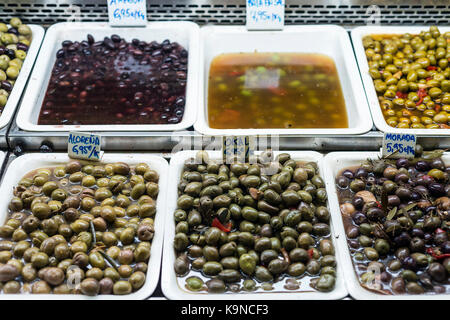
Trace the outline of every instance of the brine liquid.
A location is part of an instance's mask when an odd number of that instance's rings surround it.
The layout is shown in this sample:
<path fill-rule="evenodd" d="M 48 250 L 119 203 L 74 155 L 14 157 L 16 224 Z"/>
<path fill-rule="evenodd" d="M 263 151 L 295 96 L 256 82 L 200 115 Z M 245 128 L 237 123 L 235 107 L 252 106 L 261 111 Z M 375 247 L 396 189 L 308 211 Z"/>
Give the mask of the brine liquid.
<path fill-rule="evenodd" d="M 228 53 L 219 55 L 212 60 L 209 75 L 208 98 L 208 119 L 210 127 L 220 129 L 249 128 L 348 128 L 348 122 L 345 102 L 335 64 L 330 57 L 320 54 L 290 53 Z"/>

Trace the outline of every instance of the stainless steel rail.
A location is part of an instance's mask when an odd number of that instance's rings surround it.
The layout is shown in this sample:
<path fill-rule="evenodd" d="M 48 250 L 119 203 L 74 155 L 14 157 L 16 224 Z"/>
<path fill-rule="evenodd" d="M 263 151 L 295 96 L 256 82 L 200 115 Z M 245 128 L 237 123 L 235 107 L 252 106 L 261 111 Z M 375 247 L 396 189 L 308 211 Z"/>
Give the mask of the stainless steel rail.
<path fill-rule="evenodd" d="M 450 20 L 450 2 L 446 0 L 377 0 L 286 0 L 285 20 L 286 24 L 339 24 L 345 26 L 364 25 L 368 17 L 375 12 L 367 9 L 372 5 L 377 5 L 380 11 L 380 23 L 393 25 L 433 24 L 446 25 Z M 201 24 L 213 23 L 218 24 L 245 24 L 245 0 L 147 0 L 148 14 L 150 20 L 189 20 Z M 51 24 L 57 22 L 66 21 L 73 16 L 73 4 L 80 8 L 80 21 L 107 21 L 107 2 L 103 0 L 62 0 L 58 1 L 38 0 L 0 0 L 0 20 L 12 16 L 19 16 L 28 23 Z"/>
<path fill-rule="evenodd" d="M 375 12 L 367 9 L 375 4 L 379 9 L 380 24 L 393 25 L 434 24 L 448 25 L 450 21 L 450 0 L 393 0 L 389 1 L 357 0 L 286 0 L 285 20 L 287 24 L 338 24 L 350 29 L 355 26 L 366 24 L 368 17 Z M 36 0 L 0 0 L 0 20 L 4 20 L 12 16 L 19 16 L 24 22 L 50 25 L 57 22 L 77 19 L 81 21 L 107 21 L 107 9 L 105 0 L 62 0 L 58 1 Z M 147 0 L 149 20 L 188 20 L 203 24 L 245 24 L 245 0 Z M 194 131 L 179 132 L 109 132 L 101 133 L 103 137 L 103 150 L 126 150 L 169 151 L 185 139 L 201 139 L 202 136 Z M 364 135 L 340 137 L 324 136 L 317 137 L 280 136 L 279 149 L 312 149 L 322 151 L 355 150 L 378 150 L 382 142 L 382 133 L 374 130 Z M 20 146 L 27 151 L 37 151 L 43 144 L 50 145 L 53 150 L 64 150 L 67 146 L 67 132 L 28 132 L 20 130 L 13 120 L 7 136 L 10 149 Z M 450 138 L 434 137 L 419 138 L 419 142 L 426 148 L 450 148 Z M 0 148 L 5 147 L 2 143 L 3 131 L 0 131 Z"/>

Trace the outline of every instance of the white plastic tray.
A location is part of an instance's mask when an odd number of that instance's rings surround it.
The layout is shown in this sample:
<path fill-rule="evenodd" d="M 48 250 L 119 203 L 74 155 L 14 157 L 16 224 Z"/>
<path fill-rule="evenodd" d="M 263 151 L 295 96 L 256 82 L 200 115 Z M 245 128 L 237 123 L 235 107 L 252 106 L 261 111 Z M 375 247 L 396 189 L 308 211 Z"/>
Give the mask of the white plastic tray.
<path fill-rule="evenodd" d="M 168 163 L 164 158 L 147 154 L 137 154 L 129 155 L 112 153 L 103 155 L 102 163 L 123 162 L 132 165 L 143 162 L 159 173 L 159 194 L 156 202 L 157 206 L 157 210 L 155 218 L 155 233 L 151 247 L 151 255 L 148 263 L 148 267 L 145 284 L 137 291 L 128 295 L 100 295 L 92 297 L 81 295 L 37 294 L 0 294 L 0 300 L 15 300 L 19 299 L 28 300 L 140 300 L 145 299 L 153 293 L 157 285 L 159 279 L 164 231 L 164 221 L 165 205 L 167 185 L 167 177 Z M 24 175 L 33 170 L 45 167 L 52 167 L 64 164 L 70 160 L 66 154 L 59 153 L 51 154 L 34 153 L 21 156 L 12 161 L 7 169 L 0 187 L 0 191 L 3 196 L 0 199 L 0 224 L 4 223 L 8 213 L 8 205 L 11 198 L 13 189 Z"/>
<path fill-rule="evenodd" d="M 347 240 L 339 205 L 335 182 L 336 177 L 343 169 L 361 164 L 364 161 L 368 159 L 376 159 L 381 155 L 377 152 L 334 152 L 327 154 L 324 158 L 324 179 L 326 183 L 329 205 L 331 209 L 331 213 L 339 254 L 340 254 L 339 261 L 343 267 L 345 280 L 346 285 L 349 293 L 354 299 L 371 300 L 436 300 L 440 299 L 443 300 L 450 299 L 450 294 L 433 294 L 413 295 L 409 294 L 397 295 L 388 295 L 378 294 L 365 289 L 361 286 L 354 268 L 347 242 Z M 450 163 L 450 153 L 445 153 L 443 159 L 446 163 Z"/>
<path fill-rule="evenodd" d="M 45 31 L 41 26 L 37 25 L 28 25 L 32 32 L 32 41 L 27 52 L 27 56 L 23 64 L 18 77 L 10 94 L 7 102 L 0 117 L 0 128 L 5 127 L 10 121 L 14 113 L 22 95 L 25 86 L 32 69 L 41 45 L 44 35 Z"/>
<path fill-rule="evenodd" d="M 339 135 L 362 134 L 372 129 L 372 120 L 361 82 L 349 37 L 344 28 L 332 25 L 316 25 L 314 26 L 287 26 L 281 31 L 249 31 L 243 26 L 206 26 L 201 28 L 200 33 L 201 40 L 200 49 L 200 58 L 201 64 L 200 68 L 199 109 L 197 120 L 194 127 L 198 131 L 206 135 L 242 135 L 273 134 L 313 136 L 322 135 Z M 346 105 L 349 127 L 337 129 L 231 129 L 218 129 L 210 128 L 208 124 L 207 107 L 208 78 L 210 65 L 213 58 L 221 53 L 246 52 L 289 52 L 318 53 L 327 55 L 333 59 L 336 65 Z"/>
<path fill-rule="evenodd" d="M 342 270 L 343 268 L 336 252 L 337 267 L 337 273 L 336 284 L 334 290 L 328 293 L 316 292 L 270 292 L 248 293 L 240 293 L 236 294 L 232 293 L 217 294 L 197 293 L 190 292 L 185 289 L 181 288 L 178 284 L 174 269 L 175 253 L 173 246 L 173 241 L 175 234 L 175 224 L 173 218 L 173 214 L 176 208 L 176 204 L 178 197 L 177 187 L 181 176 L 185 160 L 195 156 L 196 151 L 183 151 L 174 155 L 171 159 L 170 164 L 169 182 L 165 222 L 165 240 L 163 252 L 163 258 L 162 279 L 161 281 L 163 293 L 167 298 L 179 300 L 183 299 L 190 300 L 196 299 L 201 300 L 297 300 L 341 299 L 347 295 Z M 322 154 L 311 151 L 282 151 L 289 153 L 293 159 L 318 162 L 319 172 L 323 176 L 322 165 Z M 220 159 L 221 152 L 214 151 L 209 153 L 211 159 Z M 330 223 L 333 243 L 336 242 L 334 230 L 334 224 L 332 220 Z M 275 156 L 281 152 L 274 152 Z M 335 251 L 339 250 L 335 244 Z"/>
<path fill-rule="evenodd" d="M 414 34 L 418 34 L 422 31 L 428 31 L 430 26 L 410 26 L 406 27 L 384 26 L 363 26 L 355 28 L 351 32 L 351 37 L 364 87 L 367 98 L 375 125 L 381 132 L 406 133 L 404 132 L 423 136 L 450 135 L 450 130 L 442 129 L 402 129 L 389 126 L 384 119 L 372 78 L 369 73 L 369 67 L 362 42 L 362 40 L 365 36 L 373 34 L 402 34 L 407 33 Z M 450 31 L 450 27 L 439 26 L 439 29 L 442 33 Z"/>
<path fill-rule="evenodd" d="M 198 63 L 199 27 L 195 23 L 180 21 L 182 22 L 150 22 L 146 27 L 138 28 L 123 27 L 117 28 L 112 27 L 105 23 L 58 23 L 53 25 L 48 29 L 25 95 L 17 116 L 17 123 L 20 129 L 28 131 L 168 131 L 185 129 L 193 125 L 196 118 L 198 83 Z M 95 39 L 102 39 L 113 34 L 117 34 L 129 41 L 135 38 L 145 41 L 155 40 L 160 42 L 166 39 L 177 42 L 189 51 L 185 111 L 181 122 L 177 124 L 165 124 L 159 125 L 155 124 L 139 125 L 38 125 L 37 123 L 41 107 L 47 88 L 53 66 L 56 59 L 55 55 L 63 40 L 81 41 L 86 39 L 87 34 L 92 34 Z"/>

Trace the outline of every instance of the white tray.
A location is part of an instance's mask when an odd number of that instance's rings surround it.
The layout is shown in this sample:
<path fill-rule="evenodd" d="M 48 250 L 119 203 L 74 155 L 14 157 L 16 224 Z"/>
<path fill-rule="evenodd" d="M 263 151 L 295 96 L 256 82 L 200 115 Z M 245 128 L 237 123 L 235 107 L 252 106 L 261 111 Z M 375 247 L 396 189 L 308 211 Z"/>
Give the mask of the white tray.
<path fill-rule="evenodd" d="M 337 273 L 336 284 L 334 290 L 326 293 L 318 292 L 276 292 L 242 293 L 236 294 L 232 293 L 218 294 L 194 293 L 181 288 L 178 284 L 174 269 L 175 253 L 173 246 L 173 241 L 175 234 L 175 224 L 173 218 L 173 214 L 176 208 L 176 204 L 178 197 L 177 187 L 180 179 L 184 163 L 184 161 L 195 155 L 197 151 L 183 151 L 176 154 L 171 158 L 170 165 L 169 182 L 167 204 L 165 215 L 165 239 L 163 251 L 162 286 L 163 293 L 167 298 L 179 300 L 183 299 L 190 300 L 196 299 L 201 300 L 297 300 L 341 299 L 347 295 L 342 270 L 343 268 L 337 254 L 338 249 L 335 243 L 337 266 Z M 322 154 L 312 151 L 282 151 L 289 153 L 293 159 L 318 162 L 319 172 L 323 177 L 322 164 Z M 221 152 L 214 151 L 209 153 L 211 159 L 220 159 Z M 334 243 L 336 242 L 334 230 L 334 224 L 332 219 L 330 223 L 332 239 Z M 282 152 L 273 152 L 276 155 Z"/>
<path fill-rule="evenodd" d="M 142 162 L 146 163 L 159 174 L 159 194 L 156 202 L 157 206 L 157 210 L 155 218 L 155 233 L 151 247 L 151 255 L 148 263 L 148 267 L 145 284 L 137 291 L 128 295 L 98 295 L 93 297 L 81 295 L 37 294 L 0 294 L 0 300 L 15 300 L 19 299 L 26 300 L 140 300 L 145 299 L 153 293 L 157 285 L 159 279 L 164 231 L 164 221 L 165 205 L 167 185 L 167 177 L 168 163 L 164 158 L 147 154 L 137 154 L 129 155 L 112 153 L 103 155 L 102 162 L 106 163 L 117 162 L 124 162 L 132 165 L 137 164 Z M 39 168 L 52 167 L 64 164 L 70 160 L 66 154 L 58 153 L 51 154 L 33 153 L 21 156 L 12 161 L 7 169 L 0 187 L 0 191 L 3 196 L 0 199 L 0 223 L 3 224 L 6 219 L 8 211 L 8 205 L 11 198 L 13 189 L 24 175 L 31 171 Z"/>
<path fill-rule="evenodd" d="M 41 26 L 37 25 L 28 25 L 32 32 L 32 41 L 29 47 L 26 58 L 23 64 L 18 77 L 8 98 L 7 104 L 6 104 L 0 117 L 0 128 L 5 127 L 10 121 L 14 113 L 22 95 L 25 86 L 32 69 L 41 45 L 44 35 L 45 31 Z"/>
<path fill-rule="evenodd" d="M 423 136 L 450 135 L 450 130 L 442 129 L 402 129 L 389 126 L 386 122 L 382 113 L 377 94 L 371 77 L 369 73 L 369 68 L 362 41 L 363 37 L 373 34 L 402 34 L 407 33 L 414 34 L 418 34 L 422 31 L 428 31 L 430 26 L 409 26 L 405 27 L 387 26 L 364 26 L 355 28 L 351 32 L 351 37 L 364 87 L 367 98 L 375 125 L 381 132 L 406 133 L 404 132 Z M 439 29 L 442 33 L 450 31 L 450 27 L 439 26 Z"/>
<path fill-rule="evenodd" d="M 349 37 L 344 28 L 331 25 L 317 25 L 313 26 L 285 26 L 282 31 L 249 31 L 243 26 L 206 26 L 201 28 L 200 61 L 199 110 L 197 120 L 194 127 L 198 131 L 206 135 L 243 135 L 274 134 L 312 136 L 323 135 L 340 135 L 361 134 L 370 131 L 373 125 L 367 102 L 363 92 L 363 88 L 357 67 Z M 331 129 L 324 128 L 314 129 L 218 129 L 210 128 L 208 124 L 207 107 L 208 78 L 210 65 L 213 58 L 221 53 L 246 52 L 255 52 L 291 52 L 318 53 L 327 55 L 333 59 L 336 65 L 346 105 L 349 128 Z"/>
<path fill-rule="evenodd" d="M 324 179 L 326 183 L 329 205 L 332 211 L 330 211 L 335 229 L 334 229 L 340 256 L 338 261 L 343 267 L 346 285 L 349 293 L 354 299 L 371 300 L 425 300 L 450 299 L 450 294 L 433 294 L 413 295 L 409 294 L 397 295 L 388 295 L 378 294 L 365 289 L 361 286 L 354 268 L 348 245 L 339 205 L 335 182 L 336 177 L 343 169 L 361 164 L 364 161 L 368 159 L 376 159 L 381 155 L 377 152 L 333 152 L 328 154 L 324 158 Z M 446 163 L 450 163 L 450 153 L 445 153 L 443 159 Z"/>
<path fill-rule="evenodd" d="M 168 131 L 185 129 L 193 125 L 196 118 L 198 83 L 198 61 L 199 27 L 194 22 L 149 22 L 146 27 L 138 28 L 123 27 L 117 28 L 112 27 L 105 23 L 58 23 L 53 25 L 48 29 L 35 67 L 17 116 L 17 124 L 22 130 L 31 131 Z M 177 42 L 189 51 L 185 110 L 182 121 L 177 124 L 120 125 L 38 125 L 37 123 L 42 104 L 47 88 L 53 66 L 56 59 L 56 52 L 60 49 L 62 40 L 82 41 L 86 39 L 87 34 L 92 34 L 95 39 L 102 39 L 113 34 L 117 34 L 129 41 L 135 38 L 145 41 L 155 40 L 160 42 L 166 39 Z"/>

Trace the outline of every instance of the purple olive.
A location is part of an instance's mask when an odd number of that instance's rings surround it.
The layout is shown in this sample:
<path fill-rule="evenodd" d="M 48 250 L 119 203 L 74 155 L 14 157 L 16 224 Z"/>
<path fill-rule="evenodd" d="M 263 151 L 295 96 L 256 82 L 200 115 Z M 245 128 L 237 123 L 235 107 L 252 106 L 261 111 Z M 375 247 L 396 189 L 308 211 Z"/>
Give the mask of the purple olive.
<path fill-rule="evenodd" d="M 402 232 L 401 234 L 394 238 L 394 243 L 399 247 L 405 247 L 409 245 L 411 240 L 411 238 L 407 232 Z"/>
<path fill-rule="evenodd" d="M 364 202 L 363 198 L 358 196 L 355 196 L 352 201 L 352 203 L 355 208 L 355 209 L 359 210 L 363 208 Z"/>
<path fill-rule="evenodd" d="M 359 225 L 363 223 L 367 222 L 367 218 L 366 217 L 363 213 L 359 211 L 355 211 L 352 215 L 352 218 L 355 224 Z"/>
<path fill-rule="evenodd" d="M 417 264 L 415 260 L 411 257 L 410 256 L 406 257 L 402 260 L 402 264 L 403 268 L 410 270 L 414 270 L 413 271 L 417 269 Z"/>
<path fill-rule="evenodd" d="M 446 194 L 444 186 L 442 184 L 434 182 L 433 182 L 429 184 L 428 189 L 429 190 L 431 195 L 438 197 L 444 196 Z"/>
<path fill-rule="evenodd" d="M 449 254 L 450 252 L 450 241 L 445 241 L 447 242 L 442 243 L 441 248 L 442 253 L 447 254 Z"/>
<path fill-rule="evenodd" d="M 396 162 L 396 163 L 397 168 L 403 168 L 401 167 L 405 168 L 409 166 L 409 162 L 408 159 L 404 158 L 399 158 Z"/>
<path fill-rule="evenodd" d="M 430 167 L 429 163 L 426 161 L 421 160 L 416 163 L 415 168 L 419 171 L 429 171 Z"/>
<path fill-rule="evenodd" d="M 393 207 L 398 206 L 399 206 L 401 202 L 399 197 L 396 195 L 389 195 L 388 198 L 388 205 Z"/>

